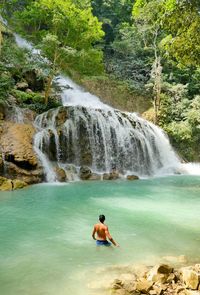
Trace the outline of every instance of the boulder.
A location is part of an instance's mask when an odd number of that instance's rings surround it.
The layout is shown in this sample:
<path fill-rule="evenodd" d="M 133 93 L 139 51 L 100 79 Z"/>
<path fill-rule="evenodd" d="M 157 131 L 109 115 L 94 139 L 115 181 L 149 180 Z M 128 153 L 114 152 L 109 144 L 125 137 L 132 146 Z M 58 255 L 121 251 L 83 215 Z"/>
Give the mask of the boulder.
<path fill-rule="evenodd" d="M 114 290 L 121 289 L 123 286 L 123 284 L 121 280 L 117 279 L 115 279 L 112 286 L 112 289 L 116 289 Z"/>
<path fill-rule="evenodd" d="M 200 273 L 196 272 L 192 267 L 182 267 L 180 271 L 181 275 L 181 279 L 188 289 L 189 288 L 195 290 L 197 289 L 200 281 Z"/>
<path fill-rule="evenodd" d="M 0 191 L 5 191 L 12 190 L 12 184 L 11 179 L 6 179 L 8 178 L 2 177 L 0 175 Z"/>
<path fill-rule="evenodd" d="M 28 85 L 29 88 L 34 91 L 40 91 L 44 90 L 45 86 L 45 80 L 46 79 L 42 78 L 41 74 L 37 72 L 37 71 L 33 69 L 34 70 L 29 70 L 23 73 L 23 78 L 27 81 Z"/>
<path fill-rule="evenodd" d="M 167 265 L 163 264 L 153 267 L 147 274 L 147 280 L 150 281 L 164 283 L 166 282 L 169 276 L 173 271 L 173 268 Z"/>
<path fill-rule="evenodd" d="M 153 283 L 154 282 L 149 281 L 144 278 L 141 278 L 136 284 L 136 290 L 140 292 L 145 294 L 150 293 L 148 292 L 152 289 Z"/>
<path fill-rule="evenodd" d="M 0 139 L 1 151 L 3 155 L 3 173 L 7 178 L 18 179 L 25 182 L 29 184 L 33 183 L 37 183 L 41 182 L 44 178 L 44 173 L 36 154 L 33 148 L 33 137 L 35 133 L 35 128 L 30 124 L 23 124 L 7 122 L 4 122 L 3 127 L 3 131 L 2 135 Z"/>
<path fill-rule="evenodd" d="M 27 183 L 23 181 L 16 179 L 14 180 L 13 181 L 13 188 L 14 190 L 23 188 L 27 186 Z"/>
<path fill-rule="evenodd" d="M 90 177 L 89 176 L 89 180 L 101 180 L 101 175 L 96 173 L 92 173 Z"/>
<path fill-rule="evenodd" d="M 104 173 L 103 176 L 103 180 L 114 180 L 119 179 L 119 175 L 118 171 L 113 171 L 109 173 Z"/>
<path fill-rule="evenodd" d="M 15 123 L 16 124 L 6 122 L 3 127 L 4 131 L 2 135 L 1 142 L 2 152 L 7 162 L 11 162 L 26 170 L 31 170 L 35 168 L 38 164 L 38 160 L 36 155 L 33 149 L 33 137 L 35 133 L 35 129 L 32 125 Z"/>
<path fill-rule="evenodd" d="M 4 120 L 6 112 L 6 103 L 3 101 L 1 101 L 0 104 L 0 120 Z"/>
<path fill-rule="evenodd" d="M 57 178 L 58 181 L 61 182 L 65 182 L 66 180 L 66 175 L 65 170 L 59 167 L 56 167 L 54 170 L 56 174 Z"/>
<path fill-rule="evenodd" d="M 66 178 L 67 180 L 72 181 L 78 178 L 78 172 L 76 167 L 72 164 L 68 164 L 68 166 L 67 164 L 65 168 Z"/>
<path fill-rule="evenodd" d="M 27 186 L 27 183 L 24 182 L 19 180 L 15 179 L 14 180 L 3 177 L 0 177 L 0 191 L 6 191 L 19 189 L 23 188 Z"/>
<path fill-rule="evenodd" d="M 26 90 L 29 86 L 27 82 L 25 81 L 21 81 L 23 82 L 18 82 L 16 85 L 16 89 L 22 90 Z"/>
<path fill-rule="evenodd" d="M 79 174 L 80 179 L 85 180 L 91 179 L 89 178 L 92 176 L 92 172 L 90 168 L 86 166 L 82 166 L 80 169 Z"/>
<path fill-rule="evenodd" d="M 37 169 L 31 170 L 30 171 L 28 170 L 23 169 L 14 164 L 10 162 L 5 162 L 4 164 L 5 168 L 5 172 L 4 173 L 7 177 L 11 177 L 25 182 L 28 184 L 33 184 L 42 182 L 45 178 L 44 173 L 44 171 L 42 167 L 38 167 Z"/>
<path fill-rule="evenodd" d="M 127 177 L 127 180 L 138 180 L 140 178 L 138 176 L 134 175 L 127 175 L 126 179 Z"/>

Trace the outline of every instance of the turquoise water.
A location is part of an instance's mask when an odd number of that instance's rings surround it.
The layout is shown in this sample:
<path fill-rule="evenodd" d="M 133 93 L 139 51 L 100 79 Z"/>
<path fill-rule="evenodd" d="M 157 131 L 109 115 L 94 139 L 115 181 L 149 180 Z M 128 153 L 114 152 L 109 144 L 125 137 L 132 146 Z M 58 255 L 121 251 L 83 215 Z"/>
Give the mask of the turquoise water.
<path fill-rule="evenodd" d="M 100 268 L 106 271 L 107 267 L 124 263 L 131 263 L 144 262 L 154 258 L 169 255 L 186 255 L 189 260 L 198 260 L 200 256 L 200 178 L 192 176 L 175 176 L 165 178 L 144 180 L 132 182 L 125 181 L 107 182 L 79 182 L 62 185 L 51 185 L 45 184 L 33 186 L 26 189 L 12 192 L 0 192 L 0 290 L 2 295 L 81 295 L 87 295 L 93 292 L 88 287 L 92 280 L 98 279 Z M 107 223 L 114 239 L 122 246 L 114 249 L 103 248 L 97 249 L 91 235 L 93 224 L 97 222 L 99 214 L 105 214 Z"/>

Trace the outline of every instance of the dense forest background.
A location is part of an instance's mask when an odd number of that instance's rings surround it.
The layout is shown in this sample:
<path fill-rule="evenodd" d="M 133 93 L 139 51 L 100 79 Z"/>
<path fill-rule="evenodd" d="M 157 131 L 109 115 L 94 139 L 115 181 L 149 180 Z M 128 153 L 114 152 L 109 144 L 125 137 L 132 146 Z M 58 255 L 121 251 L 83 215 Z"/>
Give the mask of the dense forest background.
<path fill-rule="evenodd" d="M 129 110 L 127 100 L 138 97 L 145 102 L 147 111 L 143 115 L 147 118 L 163 128 L 168 134 L 173 145 L 185 160 L 200 160 L 199 146 L 200 142 L 200 2 L 195 0 L 76 0 L 7 0 L 1 2 L 0 6 L 2 18 L 7 21 L 7 26 L 2 19 L 0 26 L 0 99 L 5 102 L 10 95 L 14 95 L 22 107 L 29 107 L 40 113 L 58 104 L 52 93 L 53 83 L 53 78 L 58 72 L 62 71 L 80 83 L 96 91 L 100 88 L 100 95 L 104 97 L 105 88 L 111 87 L 120 105 L 122 109 Z M 16 83 L 23 81 L 25 73 L 34 69 L 37 73 L 38 80 L 44 81 L 44 93 L 35 89 L 30 93 L 16 89 Z M 41 50 L 42 58 L 31 57 L 30 52 L 18 48 L 14 41 L 13 32 L 17 32 L 33 43 L 35 47 Z"/>

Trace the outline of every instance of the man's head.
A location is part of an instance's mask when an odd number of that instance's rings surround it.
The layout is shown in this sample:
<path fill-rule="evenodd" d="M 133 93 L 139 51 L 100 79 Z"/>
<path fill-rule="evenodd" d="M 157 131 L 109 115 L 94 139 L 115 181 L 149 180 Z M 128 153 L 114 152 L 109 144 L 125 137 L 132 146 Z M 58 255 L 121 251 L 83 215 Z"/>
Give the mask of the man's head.
<path fill-rule="evenodd" d="M 104 223 L 105 219 L 105 216 L 103 215 L 99 215 L 99 221 L 102 223 Z"/>

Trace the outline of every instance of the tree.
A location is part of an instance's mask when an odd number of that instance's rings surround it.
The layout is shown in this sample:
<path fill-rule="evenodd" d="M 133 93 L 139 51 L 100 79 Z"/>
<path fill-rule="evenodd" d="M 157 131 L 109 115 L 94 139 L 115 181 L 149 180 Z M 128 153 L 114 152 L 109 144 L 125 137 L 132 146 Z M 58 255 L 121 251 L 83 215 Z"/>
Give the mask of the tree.
<path fill-rule="evenodd" d="M 154 82 L 153 88 L 154 96 L 154 122 L 158 124 L 158 117 L 160 108 L 161 94 L 162 69 L 161 62 L 161 54 L 159 46 L 163 34 L 159 15 L 162 13 L 163 7 L 162 1 L 158 0 L 146 1 L 148 0 L 136 0 L 133 9 L 133 16 L 137 27 L 142 37 L 143 43 L 145 48 L 149 47 L 153 50 L 154 54 L 154 61 L 152 66 L 152 70 L 151 77 Z"/>
<path fill-rule="evenodd" d="M 131 14 L 133 6 L 134 0 L 108 0 L 110 1 L 104 0 L 92 0 L 91 3 L 92 3 L 93 11 L 94 15 L 98 17 L 103 24 L 103 29 L 105 33 L 105 41 L 106 45 L 107 45 L 114 41 L 117 30 L 117 26 L 124 22 L 129 23 L 131 22 Z"/>
<path fill-rule="evenodd" d="M 94 44 L 102 38 L 104 34 L 101 28 L 101 24 L 96 17 L 93 16 L 91 7 L 87 4 L 84 8 L 80 8 L 78 3 L 76 6 L 72 0 L 38 0 L 33 2 L 22 11 L 19 13 L 15 13 L 15 17 L 23 30 L 30 33 L 32 38 L 35 42 L 40 43 L 40 47 L 43 53 L 51 62 L 51 68 L 47 79 L 45 95 L 45 102 L 47 104 L 53 78 L 57 71 L 61 69 L 66 69 L 69 73 L 73 69 L 81 71 L 82 67 L 86 72 L 87 64 L 84 63 L 85 58 L 88 64 L 93 63 L 93 70 L 99 68 L 100 72 L 102 69 L 102 54 L 100 50 L 94 48 Z"/>
<path fill-rule="evenodd" d="M 185 66 L 191 66 L 200 67 L 200 4 L 199 0 L 184 0 L 180 1 L 172 0 L 163 1 L 164 12 L 162 18 L 163 28 L 168 32 L 167 36 L 163 39 L 162 43 L 167 55 L 174 57 L 178 61 L 180 65 Z"/>

